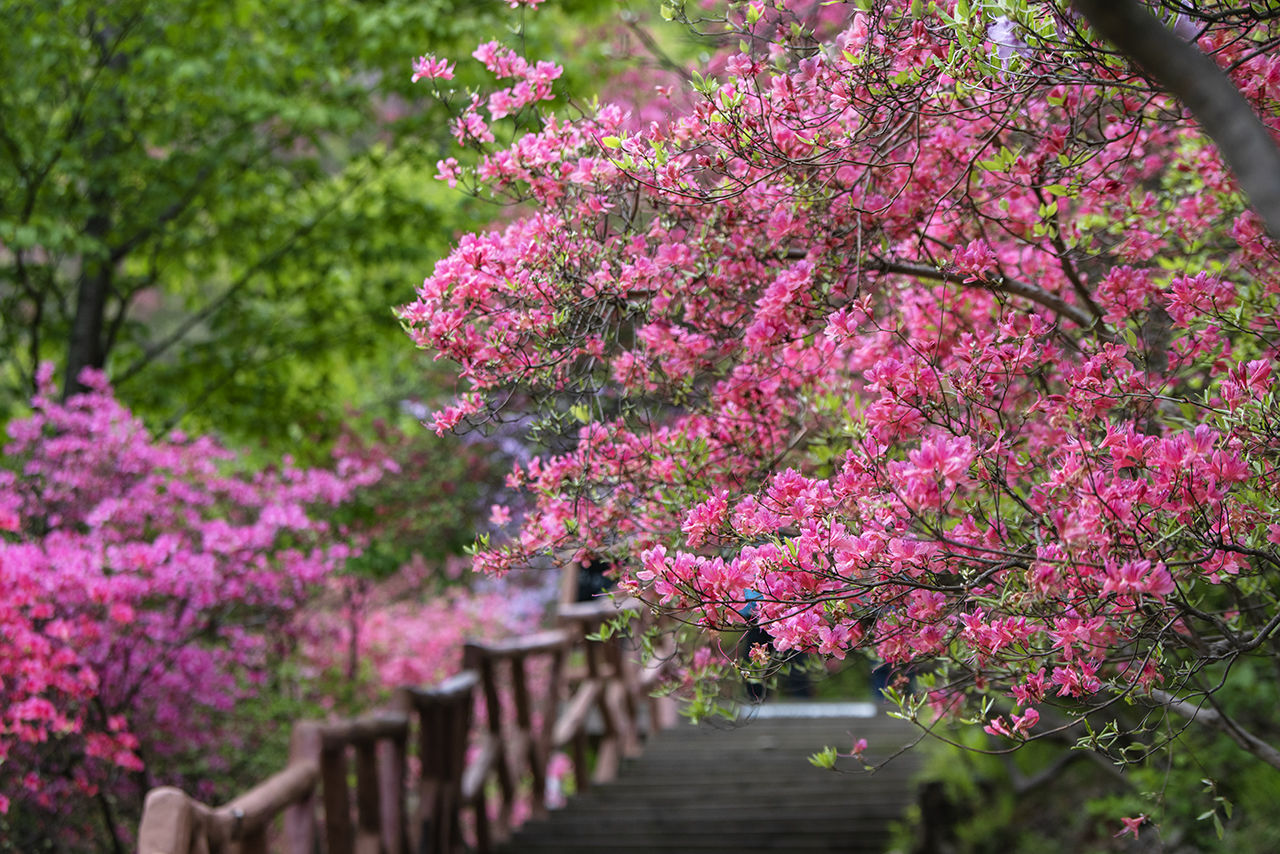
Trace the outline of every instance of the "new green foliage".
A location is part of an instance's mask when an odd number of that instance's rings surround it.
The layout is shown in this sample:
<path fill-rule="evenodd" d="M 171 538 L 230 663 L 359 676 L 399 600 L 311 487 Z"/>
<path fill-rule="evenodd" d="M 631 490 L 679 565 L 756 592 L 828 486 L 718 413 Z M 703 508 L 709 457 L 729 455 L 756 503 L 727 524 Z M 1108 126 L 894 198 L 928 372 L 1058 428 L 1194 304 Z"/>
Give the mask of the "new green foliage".
<path fill-rule="evenodd" d="M 409 81 L 411 59 L 424 51 L 469 49 L 475 32 L 498 31 L 511 19 L 505 3 L 452 0 L 332 0 L 309 4 L 275 0 L 120 2 L 4 0 L 0 54 L 0 303 L 0 421 L 19 410 L 32 390 L 35 365 L 53 359 L 71 390 L 80 367 L 106 367 L 123 398 L 157 427 L 179 425 L 282 447 L 313 436 L 316 413 L 339 414 L 343 405 L 392 404 L 411 380 L 420 389 L 422 366 L 405 347 L 391 309 L 460 228 L 474 228 L 495 214 L 420 176 L 432 173 L 449 140 L 446 115 Z M 576 3 L 567 10 L 530 17 L 520 36 L 531 51 L 558 52 L 551 43 L 573 37 L 596 3 Z M 461 80 L 482 70 L 460 69 Z"/>

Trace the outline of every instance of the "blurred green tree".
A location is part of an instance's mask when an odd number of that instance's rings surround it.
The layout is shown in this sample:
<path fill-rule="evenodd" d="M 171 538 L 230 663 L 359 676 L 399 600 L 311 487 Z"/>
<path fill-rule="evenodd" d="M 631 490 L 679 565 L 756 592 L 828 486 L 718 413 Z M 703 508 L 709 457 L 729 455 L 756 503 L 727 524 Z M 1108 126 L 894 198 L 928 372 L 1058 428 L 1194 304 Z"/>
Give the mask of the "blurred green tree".
<path fill-rule="evenodd" d="M 336 432 L 343 405 L 398 404 L 398 389 L 421 384 L 422 363 L 404 343 L 391 311 L 458 229 L 475 227 L 494 214 L 419 176 L 432 173 L 449 134 L 444 114 L 411 88 L 411 61 L 417 53 L 471 45 L 472 34 L 511 20 L 505 3 L 462 0 L 327 0 L 318 4 L 263 0 L 148 2 L 144 0 L 0 0 L 6 27 L 0 43 L 0 232 L 0 422 L 25 406 L 38 362 L 52 360 L 72 393 L 81 367 L 105 367 L 123 398 L 154 426 L 217 431 L 232 441 L 262 440 L 274 449 Z M 555 52 L 553 40 L 571 38 L 602 2 L 582 0 L 531 18 L 518 35 L 539 52 Z"/>

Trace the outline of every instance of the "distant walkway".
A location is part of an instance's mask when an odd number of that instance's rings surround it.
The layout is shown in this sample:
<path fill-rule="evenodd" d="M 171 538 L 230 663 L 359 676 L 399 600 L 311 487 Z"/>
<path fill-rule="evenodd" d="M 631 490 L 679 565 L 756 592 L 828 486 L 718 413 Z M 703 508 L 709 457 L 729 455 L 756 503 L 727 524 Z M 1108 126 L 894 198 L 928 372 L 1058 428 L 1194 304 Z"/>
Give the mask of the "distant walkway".
<path fill-rule="evenodd" d="M 914 735 L 911 726 L 877 712 L 870 703 L 776 702 L 748 711 L 750 718 L 738 722 L 710 721 L 695 727 L 685 723 L 652 735 L 640 757 L 625 761 L 616 780 L 571 799 L 566 808 L 552 812 L 546 820 L 527 822 L 501 850 L 506 854 L 534 854 L 538 852 L 652 854 L 749 854 L 756 851 L 839 852 L 846 854 L 882 854 L 888 845 L 891 825 L 915 797 L 909 778 L 919 765 L 915 753 L 907 753 L 872 775 L 864 772 L 856 761 L 841 758 L 837 766 L 848 774 L 814 767 L 807 758 L 829 744 L 847 753 L 855 739 L 866 738 L 870 762 L 886 756 Z"/>

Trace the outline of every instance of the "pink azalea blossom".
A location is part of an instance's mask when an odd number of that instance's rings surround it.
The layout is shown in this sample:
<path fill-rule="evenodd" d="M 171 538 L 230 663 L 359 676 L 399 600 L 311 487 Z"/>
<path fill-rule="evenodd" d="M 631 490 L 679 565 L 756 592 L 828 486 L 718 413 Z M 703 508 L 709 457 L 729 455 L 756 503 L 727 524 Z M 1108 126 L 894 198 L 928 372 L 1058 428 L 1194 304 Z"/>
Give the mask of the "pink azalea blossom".
<path fill-rule="evenodd" d="M 430 79 L 449 80 L 454 78 L 454 64 L 430 55 L 423 55 L 414 61 L 411 82 L 416 82 L 425 78 Z"/>

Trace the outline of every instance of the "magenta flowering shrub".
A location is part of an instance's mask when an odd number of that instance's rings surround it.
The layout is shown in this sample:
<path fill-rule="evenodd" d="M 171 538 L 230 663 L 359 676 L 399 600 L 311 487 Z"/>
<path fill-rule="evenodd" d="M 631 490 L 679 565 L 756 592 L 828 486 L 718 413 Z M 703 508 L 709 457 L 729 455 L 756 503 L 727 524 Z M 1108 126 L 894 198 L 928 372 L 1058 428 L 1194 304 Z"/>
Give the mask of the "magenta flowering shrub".
<path fill-rule="evenodd" d="M 49 833 L 66 846 L 93 821 L 135 811 L 147 786 L 183 780 L 184 769 L 205 782 L 222 760 L 217 747 L 230 737 L 230 714 L 237 704 L 250 699 L 294 643 L 291 620 L 318 584 L 339 569 L 350 552 L 314 514 L 312 509 L 335 506 L 382 475 L 377 463 L 340 461 L 333 471 L 299 469 L 289 463 L 251 475 L 236 471 L 234 456 L 211 440 L 174 434 L 157 440 L 115 399 L 101 374 L 86 373 L 88 392 L 57 403 L 47 369 L 30 416 L 10 423 L 0 480 L 0 809 L 0 825 L 14 844 L 31 850 Z"/>
<path fill-rule="evenodd" d="M 977 722 L 1012 745 L 1064 729 L 1121 759 L 1160 747 L 1190 719 L 1221 729 L 1246 751 L 1280 768 L 1280 749 L 1262 734 L 1270 724 L 1229 708 L 1219 692 L 1239 662 L 1275 654 L 1280 560 L 1280 417 L 1274 375 L 1280 344 L 1280 256 L 1210 143 L 1179 107 L 1115 54 L 1096 50 L 1076 18 L 1047 3 L 1014 3 L 998 18 L 972 4 L 824 3 L 829 35 L 762 3 L 730 4 L 723 20 L 741 39 L 687 110 L 634 131 L 626 107 L 608 103 L 584 118 L 545 117 L 539 130 L 495 146 L 496 113 L 476 94 L 457 127 L 459 139 L 482 154 L 474 176 L 494 195 L 533 202 L 529 214 L 495 231 L 464 236 L 400 313 L 414 342 L 457 362 L 469 387 L 435 417 L 439 431 L 491 416 L 520 388 L 541 399 L 568 439 L 566 448 L 516 467 L 508 481 L 536 502 L 475 564 L 495 573 L 548 552 L 620 559 L 625 589 L 704 627 L 740 627 L 751 609 L 780 649 L 839 657 L 857 648 L 918 674 L 918 692 L 899 698 L 907 715 L 927 726 L 932 710 Z M 1226 70 L 1269 128 L 1280 132 L 1280 56 L 1259 48 L 1280 36 L 1274 19 L 1205 11 L 1193 39 Z M 1117 728 L 1085 732 L 1078 721 L 1098 712 L 1115 717 Z"/>
<path fill-rule="evenodd" d="M 427 686 L 460 672 L 464 645 L 470 641 L 490 641 L 532 632 L 541 627 L 555 592 L 536 582 L 547 577 L 544 573 L 530 579 L 527 573 L 515 573 L 503 579 L 479 579 L 442 586 L 427 562 L 420 558 L 407 563 L 397 574 L 377 584 L 349 576 L 334 576 L 325 585 L 325 596 L 296 617 L 299 661 L 312 678 L 319 676 L 352 680 L 353 695 L 347 699 L 360 711 L 386 702 L 396 688 L 406 685 Z M 460 559 L 446 559 L 445 576 Z M 316 698 L 331 703 L 338 698 Z"/>

